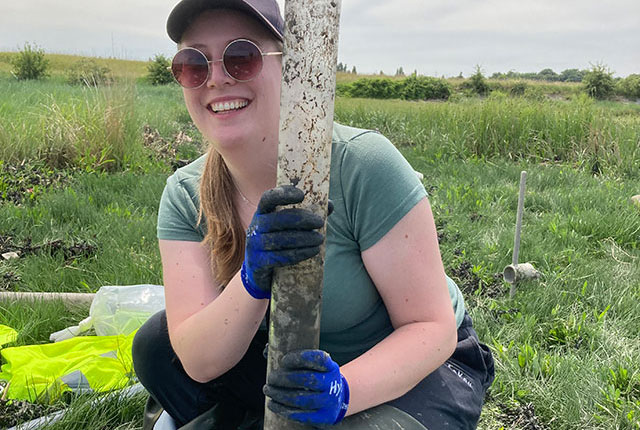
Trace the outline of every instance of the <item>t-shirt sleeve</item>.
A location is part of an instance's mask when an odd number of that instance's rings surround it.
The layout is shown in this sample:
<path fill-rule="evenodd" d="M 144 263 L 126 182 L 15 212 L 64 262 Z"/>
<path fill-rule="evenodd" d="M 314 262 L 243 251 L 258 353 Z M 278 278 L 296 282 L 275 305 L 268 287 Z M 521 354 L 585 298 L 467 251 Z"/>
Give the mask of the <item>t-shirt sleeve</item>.
<path fill-rule="evenodd" d="M 347 205 L 347 215 L 355 239 L 359 244 L 361 252 L 366 250 L 377 242 L 420 201 L 427 196 L 426 191 L 409 163 L 388 139 L 376 132 L 368 132 L 357 137 L 348 144 L 341 167 L 341 181 Z"/>
<path fill-rule="evenodd" d="M 204 236 L 200 225 L 198 225 L 198 216 L 199 212 L 193 200 L 181 182 L 178 175 L 174 174 L 168 178 L 165 188 L 162 195 L 159 207 L 157 227 L 157 235 L 158 239 L 171 240 L 194 241 L 201 242 Z"/>

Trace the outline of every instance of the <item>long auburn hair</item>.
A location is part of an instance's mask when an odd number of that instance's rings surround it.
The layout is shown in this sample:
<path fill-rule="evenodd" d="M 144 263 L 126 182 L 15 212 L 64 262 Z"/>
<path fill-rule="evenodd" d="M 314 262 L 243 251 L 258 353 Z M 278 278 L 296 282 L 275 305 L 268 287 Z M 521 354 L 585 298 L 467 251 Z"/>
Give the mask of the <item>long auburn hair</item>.
<path fill-rule="evenodd" d="M 215 279 L 220 289 L 225 287 L 241 267 L 244 259 L 245 241 L 245 232 L 234 204 L 234 193 L 235 187 L 230 173 L 222 157 L 212 145 L 210 145 L 199 188 L 200 195 L 199 224 L 205 219 L 207 228 L 204 243 L 210 251 L 210 257 L 211 265 L 215 275 Z M 281 52 L 284 46 L 282 41 L 273 39 Z M 181 42 L 176 46 L 181 49 Z"/>
<path fill-rule="evenodd" d="M 245 233 L 240 221 L 237 210 L 234 204 L 234 186 L 232 177 L 221 155 L 211 146 L 209 149 L 200 184 L 200 206 L 199 223 L 205 218 L 207 229 L 204 242 L 210 251 L 211 265 L 218 285 L 222 290 L 229 282 L 241 267 L 244 258 L 245 238 Z"/>

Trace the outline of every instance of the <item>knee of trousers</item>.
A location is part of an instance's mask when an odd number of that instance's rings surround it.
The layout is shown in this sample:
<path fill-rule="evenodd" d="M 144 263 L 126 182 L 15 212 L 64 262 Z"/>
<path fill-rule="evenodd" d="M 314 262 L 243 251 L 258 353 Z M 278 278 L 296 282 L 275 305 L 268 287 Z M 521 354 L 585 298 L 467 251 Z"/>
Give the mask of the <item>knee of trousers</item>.
<path fill-rule="evenodd" d="M 162 383 L 175 367 L 177 358 L 170 344 L 166 320 L 166 315 L 164 310 L 152 315 L 140 328 L 133 339 L 132 352 L 133 364 L 136 375 L 142 384 L 149 390 L 154 385 Z"/>

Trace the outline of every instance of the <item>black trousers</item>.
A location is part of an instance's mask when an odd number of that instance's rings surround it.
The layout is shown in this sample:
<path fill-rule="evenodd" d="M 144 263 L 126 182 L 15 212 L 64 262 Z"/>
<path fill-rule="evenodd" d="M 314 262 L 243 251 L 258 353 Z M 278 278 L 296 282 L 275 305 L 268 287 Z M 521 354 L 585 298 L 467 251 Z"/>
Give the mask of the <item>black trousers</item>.
<path fill-rule="evenodd" d="M 226 415 L 218 419 L 241 422 L 248 415 L 259 417 L 264 413 L 264 397 L 262 389 L 266 379 L 266 359 L 262 356 L 268 334 L 262 330 L 257 333 L 244 357 L 236 366 L 220 377 L 207 383 L 200 383 L 193 380 L 186 374 L 169 341 L 165 311 L 161 311 L 150 318 L 139 330 L 134 339 L 133 352 L 134 369 L 140 381 L 151 395 L 174 419 L 179 427 L 184 425 L 216 407 Z M 425 428 L 433 430 L 448 428 L 459 430 L 475 429 L 484 400 L 484 395 L 494 378 L 493 358 L 488 348 L 479 342 L 470 317 L 466 315 L 458 331 L 458 344 L 454 353 L 444 364 L 429 375 L 405 395 L 387 403 L 382 411 L 396 409 L 403 411 Z M 356 415 L 344 420 L 337 428 L 362 428 L 363 417 Z M 384 420 L 384 414 L 368 414 L 378 420 Z M 230 424 L 228 428 L 240 428 L 239 424 Z"/>

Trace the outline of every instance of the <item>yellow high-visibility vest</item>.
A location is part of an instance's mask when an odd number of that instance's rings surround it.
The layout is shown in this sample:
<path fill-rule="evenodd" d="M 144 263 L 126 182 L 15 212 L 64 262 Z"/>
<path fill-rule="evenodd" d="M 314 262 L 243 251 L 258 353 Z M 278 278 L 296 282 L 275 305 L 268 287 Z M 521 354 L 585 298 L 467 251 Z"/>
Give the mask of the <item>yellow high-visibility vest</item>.
<path fill-rule="evenodd" d="M 13 342 L 17 339 L 17 331 L 12 328 L 5 325 L 0 325 L 0 347 L 1 347 L 6 344 Z"/>
<path fill-rule="evenodd" d="M 4 362 L 0 370 L 0 378 L 9 381 L 6 397 L 10 399 L 46 402 L 52 402 L 59 398 L 65 391 L 84 392 L 101 392 L 124 388 L 133 382 L 134 378 L 131 351 L 132 342 L 135 332 L 128 335 L 100 336 L 82 336 L 51 344 L 33 345 L 5 348 L 0 352 Z"/>

